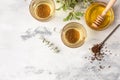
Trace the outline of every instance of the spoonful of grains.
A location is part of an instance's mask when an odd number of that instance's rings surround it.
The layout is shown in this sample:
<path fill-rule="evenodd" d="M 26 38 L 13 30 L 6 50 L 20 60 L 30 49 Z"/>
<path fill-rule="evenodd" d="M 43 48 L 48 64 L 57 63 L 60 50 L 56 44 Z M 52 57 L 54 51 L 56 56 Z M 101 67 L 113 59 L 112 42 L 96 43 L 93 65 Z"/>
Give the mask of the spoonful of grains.
<path fill-rule="evenodd" d="M 104 44 L 110 37 L 117 29 L 120 25 L 119 23 L 113 30 L 101 43 L 97 44 L 94 45 L 91 49 L 91 50 L 94 54 L 94 58 L 98 60 L 102 60 L 101 59 L 103 56 L 102 52 L 101 54 L 101 49 L 102 49 Z"/>

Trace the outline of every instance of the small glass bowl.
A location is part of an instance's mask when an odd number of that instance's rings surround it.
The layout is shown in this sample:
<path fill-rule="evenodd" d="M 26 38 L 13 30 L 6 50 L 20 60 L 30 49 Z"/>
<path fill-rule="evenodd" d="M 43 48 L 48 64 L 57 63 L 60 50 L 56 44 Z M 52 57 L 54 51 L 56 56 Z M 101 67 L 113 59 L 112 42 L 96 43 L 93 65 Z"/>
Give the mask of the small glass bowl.
<path fill-rule="evenodd" d="M 103 2 L 95 2 L 91 4 L 86 11 L 85 15 L 85 19 L 86 23 L 91 29 L 101 31 L 99 30 L 103 30 L 109 27 L 110 25 L 114 20 L 114 13 L 112 8 L 109 10 L 105 16 L 104 20 L 99 27 L 100 28 L 96 28 L 91 26 L 92 24 L 96 19 L 98 15 L 100 15 L 105 8 L 107 4 Z"/>
<path fill-rule="evenodd" d="M 85 29 L 82 24 L 75 22 L 71 22 L 67 24 L 66 24 L 62 30 L 61 37 L 62 40 L 65 45 L 71 48 L 76 48 L 81 46 L 84 42 L 87 36 L 86 30 Z M 70 30 L 73 29 L 77 31 L 78 33 L 79 31 L 79 36 L 78 40 L 74 43 L 70 43 L 70 41 L 68 41 L 68 39 L 66 37 L 67 30 L 68 32 Z M 71 36 L 72 38 L 75 36 Z M 70 34 L 72 34 L 71 32 Z"/>
<path fill-rule="evenodd" d="M 32 0 L 29 7 L 29 9 L 32 16 L 33 16 L 34 18 L 37 19 L 38 21 L 48 21 L 54 15 L 55 12 L 55 4 L 53 0 Z M 41 15 L 44 15 L 44 13 L 41 13 L 39 12 L 39 14 L 38 13 L 37 11 L 38 10 L 38 7 L 40 8 L 41 5 L 45 5 L 44 7 L 41 8 L 42 9 L 44 10 L 46 5 L 46 8 L 50 10 L 45 10 L 49 12 L 49 15 L 46 15 L 46 17 L 40 17 L 40 16 L 37 16 L 41 14 Z M 44 12 L 43 10 L 42 12 Z M 44 8 L 44 9 L 43 8 Z"/>

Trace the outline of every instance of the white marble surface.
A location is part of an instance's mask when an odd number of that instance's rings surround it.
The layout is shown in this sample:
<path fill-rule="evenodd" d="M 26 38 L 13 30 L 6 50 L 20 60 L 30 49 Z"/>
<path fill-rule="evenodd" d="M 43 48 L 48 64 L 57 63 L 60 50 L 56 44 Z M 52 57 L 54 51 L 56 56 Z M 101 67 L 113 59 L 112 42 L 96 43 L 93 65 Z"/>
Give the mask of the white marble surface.
<path fill-rule="evenodd" d="M 85 23 L 83 18 L 79 21 L 75 21 L 83 24 L 87 31 L 87 38 L 85 44 L 81 47 L 74 49 L 69 48 L 64 45 L 63 44 L 60 37 L 60 32 L 64 25 L 68 23 L 69 22 L 63 22 L 62 20 L 67 14 L 64 12 L 56 12 L 55 16 L 51 21 L 42 23 L 43 22 L 39 22 L 32 17 L 31 16 L 29 12 L 29 6 L 30 0 L 0 0 L 1 7 L 0 8 L 0 80 L 120 80 L 120 53 L 120 31 L 120 27 L 116 32 L 107 42 L 108 49 L 113 53 L 113 54 L 106 57 L 106 61 L 102 63 L 111 66 L 111 68 L 106 68 L 100 71 L 98 71 L 95 69 L 91 69 L 92 66 L 97 66 L 97 62 L 92 64 L 87 60 L 83 57 L 91 55 L 91 53 L 89 49 L 92 45 L 103 40 L 118 23 L 120 23 L 120 13 L 119 15 L 120 7 L 120 0 L 117 0 L 117 1 L 114 7 L 115 15 L 115 21 L 108 29 L 99 32 L 91 30 Z M 26 40 L 21 39 L 21 35 L 24 35 L 27 30 L 31 30 L 33 31 L 33 33 L 36 28 L 43 28 L 44 26 L 48 28 L 52 33 L 51 35 L 45 35 L 46 38 L 51 41 L 57 46 L 58 46 L 61 51 L 60 53 L 55 53 L 51 50 L 39 39 L 40 35 L 38 34 Z M 53 31 L 54 27 L 56 27 L 56 31 Z"/>

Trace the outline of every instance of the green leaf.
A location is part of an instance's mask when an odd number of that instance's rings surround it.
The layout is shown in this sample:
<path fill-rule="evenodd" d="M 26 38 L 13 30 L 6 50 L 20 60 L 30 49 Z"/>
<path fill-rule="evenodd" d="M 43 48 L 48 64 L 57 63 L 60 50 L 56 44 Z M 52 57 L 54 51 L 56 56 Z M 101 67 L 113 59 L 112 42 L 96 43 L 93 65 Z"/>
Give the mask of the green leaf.
<path fill-rule="evenodd" d="M 78 16 L 83 16 L 85 14 L 81 12 L 75 12 L 75 15 Z"/>
<path fill-rule="evenodd" d="M 60 3 L 60 0 L 56 0 L 57 3 Z"/>
<path fill-rule="evenodd" d="M 64 7 L 62 6 L 57 9 L 55 10 L 60 10 Z"/>
<path fill-rule="evenodd" d="M 72 12 L 71 14 L 70 12 L 69 14 L 65 19 L 64 17 L 64 21 L 72 20 L 73 16 Z"/>
<path fill-rule="evenodd" d="M 75 15 L 75 19 L 80 20 L 80 18 L 76 16 Z"/>
<path fill-rule="evenodd" d="M 73 19 L 81 20 L 80 19 L 80 18 L 74 14 L 76 13 L 74 11 L 73 13 Z"/>
<path fill-rule="evenodd" d="M 67 7 L 64 3 L 63 7 L 63 11 L 66 11 L 67 9 Z"/>

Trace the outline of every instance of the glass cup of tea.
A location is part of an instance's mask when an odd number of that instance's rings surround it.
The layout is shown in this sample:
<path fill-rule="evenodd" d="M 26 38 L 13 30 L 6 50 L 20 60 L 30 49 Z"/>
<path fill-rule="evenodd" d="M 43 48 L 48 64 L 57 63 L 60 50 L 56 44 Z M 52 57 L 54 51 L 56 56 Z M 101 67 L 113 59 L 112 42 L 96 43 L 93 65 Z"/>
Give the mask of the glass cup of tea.
<path fill-rule="evenodd" d="M 53 0 L 32 0 L 29 7 L 30 12 L 33 17 L 39 21 L 47 21 L 48 20 L 54 15 L 55 11 L 55 4 Z"/>
<path fill-rule="evenodd" d="M 61 37 L 62 40 L 65 45 L 71 48 L 76 48 L 81 46 L 84 42 L 87 36 L 86 30 L 85 29 L 82 24 L 75 22 L 69 22 L 71 23 L 66 24 L 62 30 Z"/>

